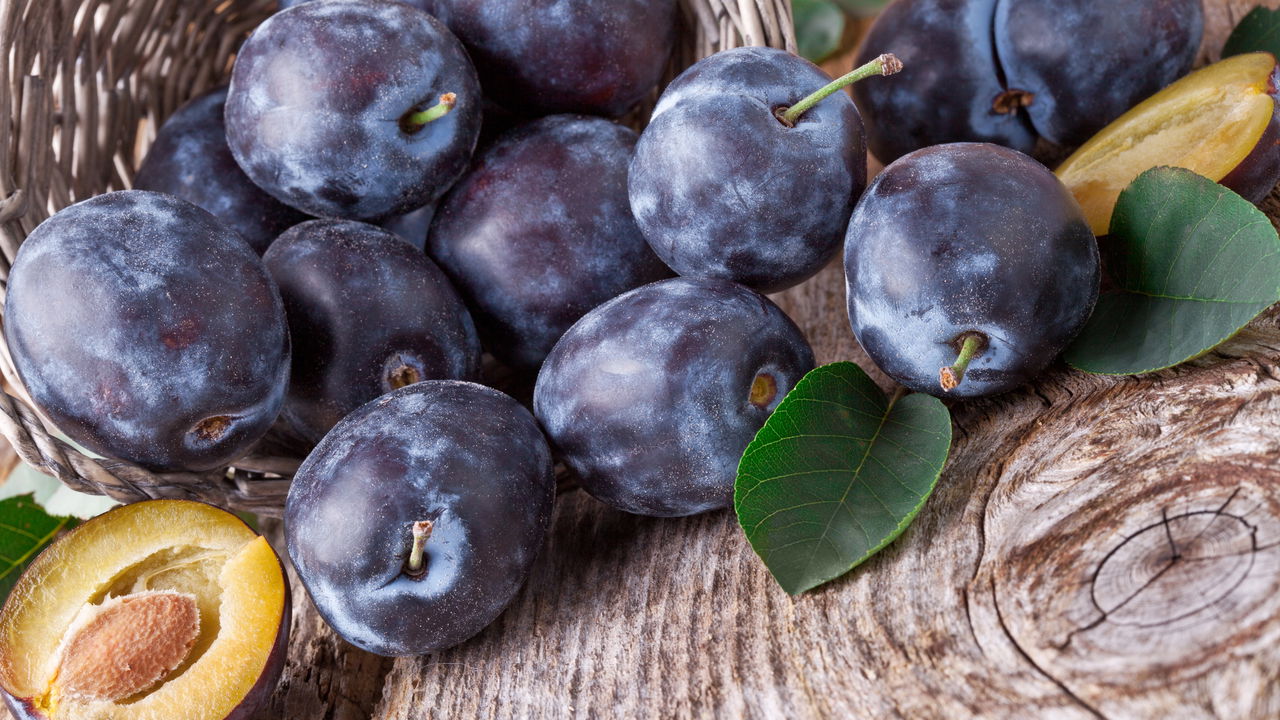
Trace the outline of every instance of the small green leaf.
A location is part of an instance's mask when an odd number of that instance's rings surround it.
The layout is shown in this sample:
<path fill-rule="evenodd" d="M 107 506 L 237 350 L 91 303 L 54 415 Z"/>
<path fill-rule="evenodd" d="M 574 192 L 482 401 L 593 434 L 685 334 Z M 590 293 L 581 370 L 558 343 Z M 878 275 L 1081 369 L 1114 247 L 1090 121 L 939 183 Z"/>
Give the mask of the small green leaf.
<path fill-rule="evenodd" d="M 739 522 L 752 546 L 784 590 L 796 595 L 844 574 L 895 539 L 906 528 L 931 493 L 944 466 L 952 440 L 949 411 L 938 398 L 915 393 L 891 402 L 856 364 L 841 361 L 812 370 L 786 396 L 742 455 L 735 486 L 735 507 Z"/>
<path fill-rule="evenodd" d="M 0 499 L 29 494 L 33 496 L 34 500 L 54 516 L 69 516 L 81 519 L 88 519 L 104 512 L 118 504 L 109 497 L 78 492 L 68 487 L 57 479 L 38 470 L 24 462 L 19 462 L 0 486 Z"/>
<path fill-rule="evenodd" d="M 1280 57 L 1280 10 L 1272 10 L 1261 6 L 1253 9 L 1238 23 L 1227 40 L 1222 53 L 1223 58 L 1249 52 L 1265 51 Z"/>
<path fill-rule="evenodd" d="M 58 533 L 76 525 L 74 518 L 51 516 L 37 503 L 31 494 L 0 500 L 0 598 L 6 597 L 22 572 L 38 553 L 54 540 Z"/>
<path fill-rule="evenodd" d="M 845 17 L 843 11 L 829 0 L 793 0 L 793 13 L 799 54 L 813 62 L 819 62 L 836 52 L 839 48 L 845 25 Z"/>
<path fill-rule="evenodd" d="M 1095 374 L 1139 374 L 1174 366 L 1209 351 L 1227 339 L 1280 298 L 1280 238 L 1268 218 L 1252 204 L 1218 184 L 1183 168 L 1159 167 L 1144 172 L 1119 195 L 1108 236 L 1099 240 L 1107 268 L 1117 288 L 1101 296 L 1089 322 L 1063 356 L 1071 366 Z"/>

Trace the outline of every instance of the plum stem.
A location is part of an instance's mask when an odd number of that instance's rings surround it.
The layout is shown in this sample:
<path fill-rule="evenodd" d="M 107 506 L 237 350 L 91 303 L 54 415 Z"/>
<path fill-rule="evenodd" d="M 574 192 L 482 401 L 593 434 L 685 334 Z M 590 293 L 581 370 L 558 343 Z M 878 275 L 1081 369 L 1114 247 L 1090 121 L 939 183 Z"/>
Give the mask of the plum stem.
<path fill-rule="evenodd" d="M 789 108 L 779 109 L 777 116 L 786 126 L 794 126 L 800 116 L 827 97 L 844 88 L 863 79 L 876 75 L 891 75 L 900 71 L 903 66 L 900 60 L 893 54 L 882 54 L 873 60 L 834 80 Z"/>
<path fill-rule="evenodd" d="M 978 333 L 967 333 L 964 337 L 962 346 L 954 364 L 940 369 L 940 384 L 943 390 L 948 392 L 956 388 L 963 379 L 965 373 L 971 361 L 982 351 L 986 344 L 984 336 Z"/>
<path fill-rule="evenodd" d="M 419 577 L 425 574 L 426 570 L 424 559 L 424 547 L 432 532 L 433 524 L 430 520 L 416 521 L 412 527 L 413 542 L 406 568 L 406 573 L 413 577 Z"/>
<path fill-rule="evenodd" d="M 455 93 L 449 92 L 440 96 L 437 104 L 418 112 L 407 115 L 403 120 L 402 125 L 407 132 L 411 133 L 416 132 L 426 125 L 445 116 L 456 106 L 457 98 Z"/>

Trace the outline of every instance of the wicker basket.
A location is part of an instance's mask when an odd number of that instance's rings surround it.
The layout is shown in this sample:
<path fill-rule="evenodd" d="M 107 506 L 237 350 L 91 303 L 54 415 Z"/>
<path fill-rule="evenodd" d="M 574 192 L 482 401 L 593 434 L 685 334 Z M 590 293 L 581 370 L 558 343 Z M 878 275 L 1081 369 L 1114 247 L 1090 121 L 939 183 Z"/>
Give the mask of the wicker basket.
<path fill-rule="evenodd" d="M 161 122 L 185 101 L 224 81 L 240 41 L 276 8 L 276 0 L 0 0 L 0 75 L 8 85 L 0 95 L 0 279 L 5 279 L 21 241 L 44 219 L 65 206 L 105 192 L 129 187 L 138 162 Z M 0 430 L 22 459 L 79 491 L 107 495 L 124 503 L 158 497 L 202 499 L 222 506 L 273 516 L 280 515 L 291 474 L 300 462 L 265 442 L 231 468 L 199 474 L 183 473 L 156 474 L 124 461 L 90 458 L 58 438 L 35 410 L 15 374 L 8 351 L 0 339 L 0 364 L 9 392 L 0 394 Z M 673 55 L 672 73 L 715 51 L 746 44 L 794 48 L 790 0 L 682 0 L 682 44 Z"/>

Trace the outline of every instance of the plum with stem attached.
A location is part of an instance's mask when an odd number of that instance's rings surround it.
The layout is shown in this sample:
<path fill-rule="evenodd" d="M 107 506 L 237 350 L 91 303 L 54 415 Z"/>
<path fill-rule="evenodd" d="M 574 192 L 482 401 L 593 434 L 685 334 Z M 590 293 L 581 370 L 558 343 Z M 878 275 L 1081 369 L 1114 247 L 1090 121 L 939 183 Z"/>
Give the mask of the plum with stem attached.
<path fill-rule="evenodd" d="M 312 215 L 356 219 L 379 219 L 408 212 L 432 203 L 464 172 L 479 134 L 482 101 L 476 74 L 461 44 L 438 20 L 420 10 L 398 2 L 366 2 L 362 0 L 316 0 L 276 13 L 259 26 L 243 45 L 234 65 L 226 109 L 227 137 L 233 156 L 252 181 L 283 202 Z"/>
<path fill-rule="evenodd" d="M 901 67 L 893 56 L 883 56 L 834 81 L 812 63 L 781 50 L 748 46 L 715 54 L 690 67 L 666 89 L 640 139 L 629 170 L 630 203 L 640 229 L 657 255 L 680 275 L 729 279 L 762 292 L 775 292 L 802 282 L 820 270 L 838 250 L 848 218 L 866 183 L 866 149 L 859 112 L 841 88 L 868 76 L 895 72 Z"/>
<path fill-rule="evenodd" d="M 1033 378 L 1061 352 L 1087 321 L 1097 297 L 1100 278 L 1098 248 L 1080 207 L 1065 186 L 1047 169 L 1021 152 L 986 143 L 954 143 L 914 151 L 888 166 L 869 187 L 850 220 L 845 247 L 848 311 L 854 333 L 870 357 L 885 373 L 912 390 L 944 397 L 977 397 L 1007 391 Z"/>

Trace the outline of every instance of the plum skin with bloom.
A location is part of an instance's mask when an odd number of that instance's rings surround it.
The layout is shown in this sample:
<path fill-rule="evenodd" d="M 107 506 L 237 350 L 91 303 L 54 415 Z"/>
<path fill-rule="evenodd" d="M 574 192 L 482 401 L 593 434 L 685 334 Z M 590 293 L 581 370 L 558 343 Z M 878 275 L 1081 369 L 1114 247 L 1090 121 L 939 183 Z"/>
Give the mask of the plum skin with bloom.
<path fill-rule="evenodd" d="M 284 203 L 313 215 L 354 219 L 381 219 L 434 203 L 465 170 L 479 134 L 482 98 L 476 74 L 461 44 L 438 20 L 418 9 L 396 2 L 364 2 L 360 0 L 316 0 L 279 12 L 262 23 L 245 42 L 236 58 L 226 105 L 227 138 L 234 158 L 255 183 Z M 436 105 L 447 95 L 454 96 L 453 110 L 421 126 L 412 121 L 415 113 Z"/>
<path fill-rule="evenodd" d="M 526 116 L 562 113 L 581 113 L 614 117 L 621 116 L 643 99 L 662 79 L 672 47 L 676 45 L 677 3 L 673 0 L 610 0 L 606 7 L 592 0 L 549 0 L 537 3 L 526 0 L 420 0 L 463 41 L 479 72 L 486 94 L 511 111 Z"/>
<path fill-rule="evenodd" d="M 322 616 L 344 639 L 365 650 L 387 656 L 417 655 L 454 646 L 470 638 L 494 620 L 519 590 L 544 542 L 550 523 L 556 488 L 550 450 L 532 415 L 514 400 L 493 389 L 462 381 L 431 380 L 404 387 L 366 404 L 342 420 L 306 459 L 291 484 L 285 510 L 285 532 L 289 555 Z M 432 524 L 424 549 L 424 573 L 416 575 L 409 570 L 413 524 L 426 521 Z"/>
<path fill-rule="evenodd" d="M 160 470 L 206 471 L 236 459 L 273 424 L 284 401 L 291 347 L 281 299 L 260 258 L 237 234 L 206 211 L 171 195 L 131 189 L 102 195 L 66 208 L 39 226 L 22 244 L 11 272 L 6 295 L 5 336 L 17 369 L 34 402 L 73 440 L 96 452 Z"/>
<path fill-rule="evenodd" d="M 480 346 L 471 317 L 444 273 L 425 255 L 402 238 L 382 228 L 355 221 L 315 220 L 298 225 L 281 235 L 268 249 L 263 261 L 282 294 L 293 343 L 293 356 L 289 390 L 282 416 L 301 436 L 314 444 L 344 416 L 366 402 L 403 385 L 428 379 L 474 379 L 480 372 Z"/>
<path fill-rule="evenodd" d="M 987 143 L 954 143 L 917 150 L 890 164 L 872 183 L 850 219 L 845 249 L 848 313 L 855 336 L 877 366 L 907 388 L 941 397 L 971 398 L 1005 392 L 1035 377 L 1061 352 L 1087 321 L 1098 295 L 1100 276 L 1098 246 L 1080 207 L 1065 186 L 1046 168 L 1020 152 Z M 946 391 L 940 384 L 939 370 L 955 363 L 966 334 L 981 335 L 983 346 L 956 388 Z"/>
<path fill-rule="evenodd" d="M 601 118 L 563 115 L 547 117 L 512 130 L 476 158 L 472 168 L 443 200 L 431 230 L 428 251 L 453 279 L 475 314 L 486 348 L 501 360 L 520 370 L 536 370 L 563 332 L 590 309 L 628 290 L 673 275 L 646 243 L 630 212 L 625 171 L 636 141 L 636 132 Z"/>
<path fill-rule="evenodd" d="M 775 110 L 795 104 L 831 81 L 828 75 L 808 61 L 779 49 L 750 47 L 719 52 L 694 64 L 667 87 L 640 139 L 629 169 L 629 198 L 638 225 L 657 255 L 680 275 L 725 278 L 763 292 L 775 292 L 799 283 L 817 273 L 839 250 L 848 218 L 866 183 L 866 148 L 860 114 L 846 93 L 839 92 L 817 103 L 790 127 L 775 116 Z"/>
<path fill-rule="evenodd" d="M 738 459 L 783 396 L 814 366 L 813 353 L 799 328 L 769 299 L 747 288 L 722 279 L 673 278 L 647 285 L 622 295 L 589 312 L 562 337 L 542 367 L 534 392 L 534 411 L 561 458 L 575 471 L 583 488 L 599 500 L 629 513 L 657 516 L 683 516 L 730 506 Z"/>

